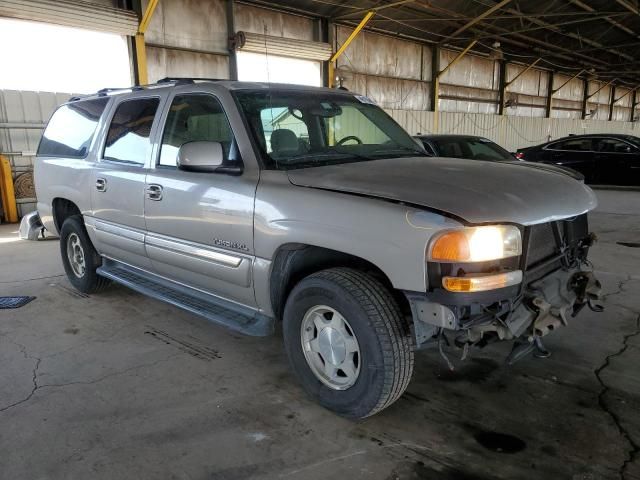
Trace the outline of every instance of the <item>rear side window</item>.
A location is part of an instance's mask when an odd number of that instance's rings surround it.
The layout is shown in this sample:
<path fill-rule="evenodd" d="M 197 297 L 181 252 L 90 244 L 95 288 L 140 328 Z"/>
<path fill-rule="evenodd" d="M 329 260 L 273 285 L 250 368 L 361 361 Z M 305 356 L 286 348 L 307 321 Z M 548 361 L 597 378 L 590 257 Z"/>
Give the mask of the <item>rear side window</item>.
<path fill-rule="evenodd" d="M 37 155 L 41 156 L 83 158 L 87 156 L 98 122 L 109 100 L 108 97 L 90 100 L 78 101 L 59 107 L 52 116 L 44 132 L 38 148 Z"/>
<path fill-rule="evenodd" d="M 151 147 L 150 136 L 151 130 L 159 102 L 159 98 L 145 98 L 124 101 L 118 105 L 110 124 L 105 145 L 103 159 L 143 165 L 148 157 Z"/>
<path fill-rule="evenodd" d="M 549 148 L 558 150 L 569 151 L 592 151 L 593 149 L 592 141 L 591 137 L 586 139 L 576 139 L 568 140 L 551 145 Z"/>

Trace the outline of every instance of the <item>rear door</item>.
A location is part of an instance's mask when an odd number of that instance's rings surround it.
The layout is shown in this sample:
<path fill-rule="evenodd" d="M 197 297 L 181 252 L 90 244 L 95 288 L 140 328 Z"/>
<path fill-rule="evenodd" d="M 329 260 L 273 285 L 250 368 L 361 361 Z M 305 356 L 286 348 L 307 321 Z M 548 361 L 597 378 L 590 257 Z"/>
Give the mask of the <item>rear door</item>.
<path fill-rule="evenodd" d="M 103 255 L 140 268 L 150 269 L 151 265 L 145 251 L 144 240 L 145 231 L 144 208 L 144 198 L 145 180 L 152 150 L 152 139 L 157 127 L 157 113 L 160 109 L 163 98 L 159 95 L 140 92 L 140 94 L 120 99 L 114 104 L 103 133 L 99 153 L 99 159 L 93 171 L 92 202 L 93 216 L 86 220 L 87 226 L 93 230 L 93 235 L 98 251 Z"/>
<path fill-rule="evenodd" d="M 595 166 L 598 178 L 603 184 L 618 185 L 640 185 L 640 150 L 635 146 L 619 138 L 609 137 L 597 138 L 596 145 L 596 159 Z"/>
<path fill-rule="evenodd" d="M 583 174 L 587 183 L 593 183 L 597 181 L 595 167 L 595 162 L 594 139 L 591 137 L 576 137 L 549 144 L 545 149 L 549 158 L 546 162 L 571 168 Z"/>
<path fill-rule="evenodd" d="M 253 169 L 237 174 L 183 171 L 175 167 L 178 149 L 187 142 L 200 141 L 221 142 L 227 165 L 242 166 L 238 145 L 221 102 L 213 93 L 204 92 L 176 93 L 168 102 L 160 143 L 157 148 L 156 161 L 148 175 L 144 202 L 147 232 L 146 249 L 156 273 L 189 286 L 250 306 L 255 306 L 251 272 L 254 258 L 253 229 L 254 200 L 259 171 Z"/>

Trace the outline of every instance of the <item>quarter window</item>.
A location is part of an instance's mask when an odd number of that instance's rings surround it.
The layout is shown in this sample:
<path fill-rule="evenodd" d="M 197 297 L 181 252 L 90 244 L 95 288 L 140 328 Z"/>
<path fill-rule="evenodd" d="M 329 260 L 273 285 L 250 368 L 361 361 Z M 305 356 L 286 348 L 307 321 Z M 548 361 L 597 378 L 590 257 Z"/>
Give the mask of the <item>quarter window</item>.
<path fill-rule="evenodd" d="M 145 98 L 125 101 L 119 104 L 112 119 L 107 136 L 104 152 L 104 159 L 143 165 L 148 157 L 151 148 L 150 135 L 155 115 L 159 105 L 159 98 Z"/>
<path fill-rule="evenodd" d="M 86 158 L 99 120 L 108 102 L 108 97 L 91 100 L 79 101 L 64 105 L 57 109 L 49 121 L 39 145 L 37 155 L 42 156 L 80 158 Z"/>
<path fill-rule="evenodd" d="M 222 146 L 225 161 L 238 159 L 232 132 L 228 120 L 220 103 L 215 97 L 205 94 L 191 94 L 189 95 L 179 95 L 174 98 L 167 116 L 158 163 L 162 166 L 176 166 L 178 150 L 184 144 L 197 141 L 220 142 Z"/>

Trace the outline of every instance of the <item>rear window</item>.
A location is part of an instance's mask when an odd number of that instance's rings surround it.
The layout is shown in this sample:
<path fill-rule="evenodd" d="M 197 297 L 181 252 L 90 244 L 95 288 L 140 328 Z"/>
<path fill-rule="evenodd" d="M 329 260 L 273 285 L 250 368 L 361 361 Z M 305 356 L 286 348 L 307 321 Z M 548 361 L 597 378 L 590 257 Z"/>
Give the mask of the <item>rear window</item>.
<path fill-rule="evenodd" d="M 101 98 L 91 100 L 79 101 L 61 106 L 55 112 L 51 118 L 43 134 L 36 155 L 41 156 L 83 158 L 87 156 L 98 122 L 109 100 L 108 98 Z"/>

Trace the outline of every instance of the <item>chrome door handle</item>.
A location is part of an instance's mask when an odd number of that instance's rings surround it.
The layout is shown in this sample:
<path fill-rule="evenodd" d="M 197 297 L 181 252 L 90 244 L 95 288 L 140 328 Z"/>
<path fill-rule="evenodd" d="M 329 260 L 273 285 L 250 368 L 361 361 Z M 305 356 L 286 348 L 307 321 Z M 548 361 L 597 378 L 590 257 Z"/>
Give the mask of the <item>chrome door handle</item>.
<path fill-rule="evenodd" d="M 105 192 L 107 188 L 107 183 L 106 179 L 102 178 L 98 178 L 95 185 L 96 189 L 100 192 Z"/>
<path fill-rule="evenodd" d="M 158 201 L 162 200 L 162 193 L 163 189 L 161 185 L 155 184 L 151 184 L 147 186 L 146 192 L 147 198 L 154 201 Z"/>

